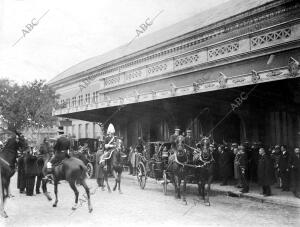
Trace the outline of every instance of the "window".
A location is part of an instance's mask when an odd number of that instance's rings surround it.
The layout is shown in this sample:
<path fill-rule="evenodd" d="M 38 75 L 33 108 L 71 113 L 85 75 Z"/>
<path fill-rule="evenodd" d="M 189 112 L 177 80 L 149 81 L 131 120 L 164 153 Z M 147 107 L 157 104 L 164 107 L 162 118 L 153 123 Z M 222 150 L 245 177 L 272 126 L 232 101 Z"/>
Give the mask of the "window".
<path fill-rule="evenodd" d="M 76 97 L 73 97 L 72 100 L 72 107 L 76 107 Z"/>
<path fill-rule="evenodd" d="M 72 125 L 72 137 L 76 136 L 75 135 L 75 125 Z"/>
<path fill-rule="evenodd" d="M 90 93 L 89 93 L 85 95 L 85 102 L 86 104 L 90 104 Z"/>
<path fill-rule="evenodd" d="M 78 127 L 78 139 L 82 138 L 81 137 L 81 124 L 79 124 Z"/>
<path fill-rule="evenodd" d="M 78 104 L 79 106 L 83 105 L 83 95 L 79 95 L 78 98 Z"/>
<path fill-rule="evenodd" d="M 98 92 L 93 92 L 92 101 L 93 103 L 97 103 L 98 101 Z"/>
<path fill-rule="evenodd" d="M 70 98 L 69 98 L 67 99 L 66 100 L 66 107 L 70 107 Z"/>
<path fill-rule="evenodd" d="M 89 138 L 89 132 L 88 134 L 89 129 L 89 125 L 90 124 L 86 123 L 85 128 L 85 137 L 88 138 Z"/>

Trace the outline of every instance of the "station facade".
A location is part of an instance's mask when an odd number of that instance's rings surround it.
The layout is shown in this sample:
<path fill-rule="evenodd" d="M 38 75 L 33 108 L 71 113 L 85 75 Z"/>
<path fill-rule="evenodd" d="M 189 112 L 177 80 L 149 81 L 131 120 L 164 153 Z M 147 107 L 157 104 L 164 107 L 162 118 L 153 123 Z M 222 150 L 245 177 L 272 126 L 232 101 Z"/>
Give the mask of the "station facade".
<path fill-rule="evenodd" d="M 293 0 L 251 0 L 247 1 L 233 0 L 194 16 L 162 30 L 137 39 L 129 45 L 125 45 L 105 54 L 89 59 L 70 68 L 49 81 L 49 85 L 53 87 L 60 96 L 62 106 L 54 111 L 54 115 L 64 118 L 76 119 L 92 122 L 100 122 L 106 125 L 111 122 L 115 125 L 118 135 L 124 137 L 126 146 L 134 145 L 140 135 L 146 141 L 168 140 L 175 127 L 192 130 L 194 138 L 198 139 L 203 135 L 211 135 L 217 143 L 228 142 L 261 142 L 266 145 L 285 144 L 292 148 L 300 145 L 300 72 L 299 68 L 300 54 L 300 2 Z"/>

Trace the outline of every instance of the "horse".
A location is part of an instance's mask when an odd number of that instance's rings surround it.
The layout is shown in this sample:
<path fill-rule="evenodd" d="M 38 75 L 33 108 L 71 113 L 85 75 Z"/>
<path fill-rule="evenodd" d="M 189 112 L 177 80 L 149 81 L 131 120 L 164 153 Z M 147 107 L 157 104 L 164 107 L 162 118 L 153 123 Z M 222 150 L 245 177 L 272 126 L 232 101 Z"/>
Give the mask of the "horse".
<path fill-rule="evenodd" d="M 108 192 L 112 192 L 111 191 L 108 181 L 108 175 L 110 168 L 112 171 L 113 175 L 115 179 L 115 184 L 113 188 L 113 191 L 115 191 L 117 187 L 120 194 L 122 194 L 121 187 L 120 189 L 121 180 L 121 176 L 123 169 L 122 158 L 126 158 L 126 154 L 123 151 L 123 144 L 122 139 L 118 138 L 116 143 L 116 147 L 109 151 L 103 154 L 100 159 L 100 169 L 101 167 L 104 173 L 104 180 L 106 183 L 108 190 Z M 108 167 L 110 166 L 111 168 Z"/>
<path fill-rule="evenodd" d="M 215 163 L 212 152 L 209 149 L 209 137 L 203 137 L 200 142 L 200 143 L 197 144 L 197 150 L 195 150 L 193 157 L 193 162 L 196 168 L 195 171 L 195 178 L 197 182 L 198 186 L 198 190 L 199 196 L 201 196 L 204 201 L 205 205 L 210 206 L 210 202 L 209 200 L 211 181 L 212 183 L 213 177 L 214 165 Z"/>
<path fill-rule="evenodd" d="M 16 134 L 16 135 L 9 138 L 0 153 L 0 161 L 2 189 L 2 194 L 3 206 L 6 200 L 9 196 L 9 190 L 10 180 L 13 175 L 14 175 L 15 171 L 15 166 L 18 154 L 18 150 L 22 152 L 27 149 L 29 148 L 24 136 L 20 135 L 21 134 Z M 2 209 L 0 215 L 3 217 L 7 218 L 8 216 L 5 211 L 3 207 L 3 211 Z"/>
<path fill-rule="evenodd" d="M 186 169 L 187 171 L 185 164 L 187 163 L 188 157 L 185 149 L 184 148 L 184 137 L 182 136 L 178 136 L 177 141 L 176 147 L 172 149 L 174 153 L 170 156 L 169 155 L 168 164 L 166 171 L 170 177 L 173 184 L 175 188 L 175 198 L 180 199 L 182 195 L 182 202 L 187 205 L 186 196 L 185 198 L 186 186 Z M 183 181 L 183 189 L 182 194 L 180 189 L 181 181 Z"/>
<path fill-rule="evenodd" d="M 54 165 L 53 176 L 54 185 L 55 201 L 52 207 L 57 207 L 58 199 L 58 184 L 60 180 L 67 180 L 75 195 L 75 202 L 73 206 L 72 205 L 72 210 L 76 210 L 78 207 L 78 201 L 79 193 L 77 189 L 76 184 L 81 184 L 85 190 L 88 202 L 88 211 L 91 213 L 93 210 L 91 203 L 90 196 L 90 191 L 86 183 L 86 178 L 87 178 L 86 174 L 87 168 L 83 162 L 83 161 L 77 158 L 73 157 L 68 157 L 70 158 L 66 158 L 59 163 Z M 44 178 L 42 184 L 43 193 L 50 202 L 52 199 L 48 192 L 46 187 L 48 180 Z M 45 163 L 43 171 L 45 178 L 47 174 L 47 168 L 46 164 L 50 161 L 50 157 Z"/>

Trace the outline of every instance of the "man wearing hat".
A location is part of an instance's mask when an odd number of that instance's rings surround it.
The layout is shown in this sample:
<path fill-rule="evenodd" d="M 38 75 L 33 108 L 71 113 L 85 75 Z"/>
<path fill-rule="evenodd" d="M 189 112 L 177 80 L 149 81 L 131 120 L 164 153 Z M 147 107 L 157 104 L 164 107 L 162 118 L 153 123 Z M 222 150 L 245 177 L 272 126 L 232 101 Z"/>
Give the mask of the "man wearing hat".
<path fill-rule="evenodd" d="M 186 130 L 186 135 L 184 141 L 184 142 L 186 146 L 185 145 L 188 154 L 188 158 L 189 162 L 192 162 L 193 158 L 193 148 L 195 148 L 195 142 L 193 138 L 192 137 L 192 131 L 189 129 Z"/>
<path fill-rule="evenodd" d="M 107 130 L 107 135 L 104 142 L 105 142 L 105 150 L 108 151 L 109 151 L 116 147 L 116 139 L 114 135 L 115 131 L 115 129 L 113 125 L 113 124 L 110 123 Z"/>
<path fill-rule="evenodd" d="M 53 165 L 60 162 L 64 159 L 69 157 L 69 154 L 68 154 L 70 147 L 70 140 L 64 134 L 63 126 L 59 126 L 58 131 L 59 137 L 56 142 L 56 143 L 53 148 L 55 152 L 54 158 L 53 156 L 50 161 L 49 163 L 48 161 L 47 168 L 47 169 L 51 169 Z"/>
<path fill-rule="evenodd" d="M 171 148 L 173 149 L 176 149 L 176 142 L 179 135 L 180 129 L 179 128 L 175 128 L 175 130 L 174 135 L 173 133 L 170 137 Z"/>

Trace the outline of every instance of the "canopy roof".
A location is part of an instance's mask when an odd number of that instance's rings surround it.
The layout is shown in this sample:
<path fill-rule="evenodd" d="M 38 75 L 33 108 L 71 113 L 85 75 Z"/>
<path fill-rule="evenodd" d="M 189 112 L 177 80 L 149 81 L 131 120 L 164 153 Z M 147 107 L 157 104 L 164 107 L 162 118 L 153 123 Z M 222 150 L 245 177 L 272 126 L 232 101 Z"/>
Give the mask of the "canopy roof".
<path fill-rule="evenodd" d="M 194 16 L 179 22 L 175 24 L 140 38 L 134 40 L 130 45 L 126 44 L 121 46 L 106 53 L 83 61 L 69 68 L 52 79 L 47 83 L 51 84 L 64 79 L 85 71 L 109 62 L 129 55 L 167 41 L 176 38 L 193 31 L 197 30 L 223 20 L 242 13 L 273 1 L 275 0 L 232 0 L 202 12 Z"/>

